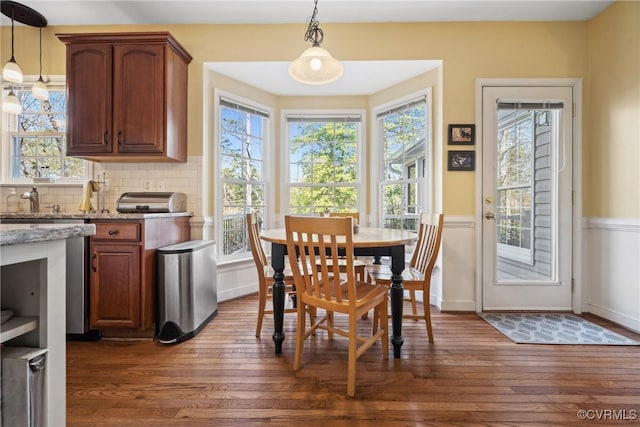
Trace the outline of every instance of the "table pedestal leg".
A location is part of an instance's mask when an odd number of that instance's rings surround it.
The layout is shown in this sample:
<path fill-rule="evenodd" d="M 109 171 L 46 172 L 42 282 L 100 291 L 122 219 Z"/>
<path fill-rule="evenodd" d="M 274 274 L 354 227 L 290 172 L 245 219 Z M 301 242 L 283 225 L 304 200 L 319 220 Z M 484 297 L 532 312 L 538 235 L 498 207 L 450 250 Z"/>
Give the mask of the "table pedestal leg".
<path fill-rule="evenodd" d="M 272 292 L 274 316 L 274 332 L 272 337 L 275 344 L 275 355 L 282 354 L 282 346 L 285 336 L 283 329 L 284 312 L 285 300 L 284 267 L 285 247 L 282 245 L 272 244 L 272 266 L 274 270 L 274 282 Z"/>
<path fill-rule="evenodd" d="M 402 335 L 403 301 L 404 293 L 402 283 L 402 272 L 404 268 L 404 246 L 399 247 L 393 247 L 391 253 L 391 271 L 392 271 L 390 292 L 391 296 L 392 332 L 391 341 L 394 348 L 394 358 L 399 359 L 401 354 L 401 347 L 405 341 Z"/>

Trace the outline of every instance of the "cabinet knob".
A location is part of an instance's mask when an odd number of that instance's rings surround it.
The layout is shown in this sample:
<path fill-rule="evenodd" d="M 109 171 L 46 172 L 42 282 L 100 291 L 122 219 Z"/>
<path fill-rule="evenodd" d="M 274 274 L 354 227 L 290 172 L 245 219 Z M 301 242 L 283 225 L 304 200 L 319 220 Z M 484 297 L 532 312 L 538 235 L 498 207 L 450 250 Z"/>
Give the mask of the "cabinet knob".
<path fill-rule="evenodd" d="M 105 130 L 103 137 L 103 140 L 105 144 L 108 144 L 109 137 L 108 134 L 108 130 Z"/>
<path fill-rule="evenodd" d="M 122 141 L 121 139 L 122 135 L 122 131 L 119 131 L 118 133 L 117 140 L 118 146 L 121 146 L 122 145 Z"/>
<path fill-rule="evenodd" d="M 111 236 L 113 236 L 118 234 L 118 230 L 116 229 L 111 229 L 108 231 L 108 235 Z"/>
<path fill-rule="evenodd" d="M 98 271 L 97 270 L 97 266 L 96 268 L 95 262 L 97 258 L 97 254 L 93 254 L 91 262 L 91 267 L 94 272 Z"/>

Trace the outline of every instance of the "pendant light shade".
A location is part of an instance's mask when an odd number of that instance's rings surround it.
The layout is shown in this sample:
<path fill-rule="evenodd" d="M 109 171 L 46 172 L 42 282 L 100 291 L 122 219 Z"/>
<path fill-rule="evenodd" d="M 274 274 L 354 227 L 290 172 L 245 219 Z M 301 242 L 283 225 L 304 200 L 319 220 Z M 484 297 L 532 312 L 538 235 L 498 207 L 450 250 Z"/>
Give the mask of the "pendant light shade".
<path fill-rule="evenodd" d="M 11 12 L 11 57 L 3 69 L 3 80 L 14 83 L 23 83 L 23 74 L 15 59 L 14 54 L 14 19 L 15 11 L 12 7 Z"/>
<path fill-rule="evenodd" d="M 13 56 L 5 65 L 3 69 L 3 80 L 13 83 L 23 83 L 23 74 L 20 68 L 16 62 Z"/>
<path fill-rule="evenodd" d="M 14 93 L 12 88 L 10 88 L 10 91 L 3 101 L 2 110 L 3 112 L 13 114 L 22 114 L 22 108 L 20 103 L 17 97 Z"/>
<path fill-rule="evenodd" d="M 305 34 L 305 41 L 312 41 L 312 46 L 308 48 L 295 60 L 290 64 L 288 70 L 290 77 L 297 81 L 305 84 L 316 85 L 331 83 L 337 80 L 342 76 L 344 71 L 341 63 L 337 60 L 326 50 L 320 47 L 323 40 L 323 32 L 319 27 L 319 23 L 316 18 L 317 14 L 317 0 L 315 0 L 313 13 L 310 19 L 307 30 Z"/>
<path fill-rule="evenodd" d="M 43 80 L 42 81 L 42 77 L 40 77 L 40 79 L 33 85 L 32 90 L 32 95 L 36 98 L 42 100 L 48 100 L 49 96 L 49 92 L 47 87 Z"/>
<path fill-rule="evenodd" d="M 298 58 L 289 65 L 289 74 L 293 79 L 302 83 L 315 85 L 329 83 L 338 80 L 343 74 L 343 65 L 338 61 L 326 50 L 318 46 L 312 46 L 304 51 Z"/>

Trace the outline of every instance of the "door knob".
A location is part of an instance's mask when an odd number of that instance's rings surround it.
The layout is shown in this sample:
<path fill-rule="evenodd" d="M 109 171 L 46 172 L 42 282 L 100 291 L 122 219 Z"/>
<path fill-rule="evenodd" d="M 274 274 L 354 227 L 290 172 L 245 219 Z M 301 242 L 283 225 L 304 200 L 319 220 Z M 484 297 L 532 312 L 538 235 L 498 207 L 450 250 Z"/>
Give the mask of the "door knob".
<path fill-rule="evenodd" d="M 489 211 L 485 213 L 485 218 L 488 219 L 495 219 L 495 214 L 492 212 Z"/>

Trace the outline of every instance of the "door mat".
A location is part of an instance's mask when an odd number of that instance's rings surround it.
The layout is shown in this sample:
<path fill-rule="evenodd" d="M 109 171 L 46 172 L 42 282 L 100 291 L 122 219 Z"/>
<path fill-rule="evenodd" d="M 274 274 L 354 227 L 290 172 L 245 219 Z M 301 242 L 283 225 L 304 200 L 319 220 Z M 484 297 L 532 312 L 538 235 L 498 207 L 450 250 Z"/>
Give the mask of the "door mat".
<path fill-rule="evenodd" d="M 609 330 L 572 314 L 552 313 L 479 313 L 479 316 L 500 332 L 516 343 L 539 344 L 588 344 L 611 345 L 640 345 L 640 343 Z"/>

